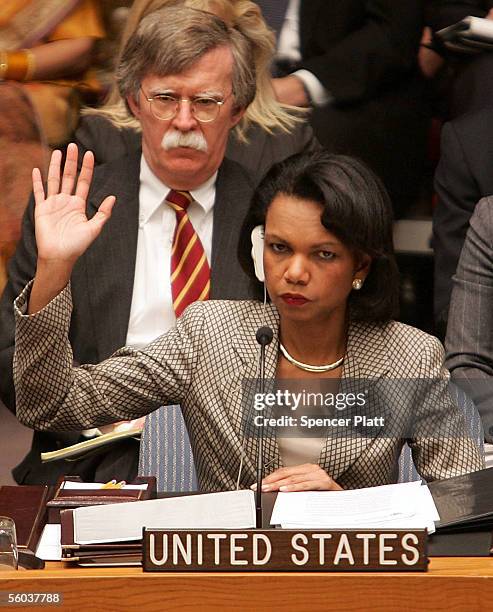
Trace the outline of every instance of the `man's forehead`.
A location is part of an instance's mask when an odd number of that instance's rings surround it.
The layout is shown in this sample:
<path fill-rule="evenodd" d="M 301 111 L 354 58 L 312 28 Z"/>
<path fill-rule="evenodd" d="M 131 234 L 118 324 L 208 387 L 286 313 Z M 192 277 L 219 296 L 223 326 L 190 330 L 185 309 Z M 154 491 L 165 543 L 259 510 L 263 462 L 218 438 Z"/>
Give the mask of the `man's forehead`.
<path fill-rule="evenodd" d="M 143 79 L 151 88 L 178 88 L 184 86 L 189 86 L 208 89 L 220 88 L 232 83 L 233 57 L 232 53 L 229 47 L 218 47 L 209 51 L 180 71 L 176 71 L 163 74 L 149 73 Z"/>

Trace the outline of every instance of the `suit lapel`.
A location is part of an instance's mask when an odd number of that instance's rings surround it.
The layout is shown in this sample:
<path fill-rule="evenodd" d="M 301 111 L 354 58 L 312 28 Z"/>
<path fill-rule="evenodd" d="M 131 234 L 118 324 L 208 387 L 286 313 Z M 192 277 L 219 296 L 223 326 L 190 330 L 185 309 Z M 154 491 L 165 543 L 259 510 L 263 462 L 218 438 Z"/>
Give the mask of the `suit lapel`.
<path fill-rule="evenodd" d="M 116 203 L 111 218 L 105 226 L 101 234 L 86 254 L 85 261 L 89 292 L 89 297 L 100 359 L 104 359 L 117 348 L 125 344 L 131 305 L 137 245 L 139 204 L 140 166 L 141 151 L 139 150 L 106 166 L 100 181 L 96 175 L 88 203 L 88 215 L 93 216 L 104 197 L 112 194 L 116 196 Z M 111 310 L 106 306 L 111 302 Z"/>
<path fill-rule="evenodd" d="M 381 378 L 386 375 L 390 368 L 387 351 L 381 328 L 376 325 L 361 323 L 353 323 L 349 329 L 347 348 L 341 382 L 341 392 L 348 393 L 357 393 L 368 389 Z M 342 476 L 359 457 L 375 440 L 379 430 L 372 431 L 372 435 L 359 434 L 355 431 L 348 435 L 346 427 L 341 432 L 328 436 L 320 456 L 320 463 L 329 474 L 336 480 Z M 357 414 L 363 414 L 370 417 L 380 415 L 379 407 L 371 405 L 358 410 Z"/>

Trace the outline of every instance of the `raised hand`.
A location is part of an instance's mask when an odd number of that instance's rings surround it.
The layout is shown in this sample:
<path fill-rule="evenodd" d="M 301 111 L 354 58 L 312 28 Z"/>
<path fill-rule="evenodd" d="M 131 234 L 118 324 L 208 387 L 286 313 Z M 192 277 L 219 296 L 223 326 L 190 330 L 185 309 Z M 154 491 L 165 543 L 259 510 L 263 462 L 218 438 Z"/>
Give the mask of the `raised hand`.
<path fill-rule="evenodd" d="M 101 204 L 96 214 L 88 221 L 86 214 L 86 201 L 93 174 L 94 158 L 92 152 L 87 152 L 84 157 L 79 177 L 76 182 L 78 150 L 76 145 L 72 143 L 68 146 L 67 155 L 62 177 L 60 177 L 61 169 L 61 152 L 56 150 L 52 154 L 48 175 L 46 197 L 40 172 L 38 168 L 33 169 L 33 189 L 35 201 L 35 229 L 39 260 L 46 262 L 65 262 L 73 265 L 77 259 L 89 246 L 99 234 L 105 222 L 109 219 L 115 200 L 115 196 L 108 196 Z"/>
<path fill-rule="evenodd" d="M 35 232 L 38 251 L 37 270 L 28 305 L 28 314 L 39 311 L 54 298 L 68 283 L 74 264 L 99 234 L 105 222 L 109 219 L 115 200 L 115 196 L 108 196 L 101 204 L 96 214 L 88 221 L 86 214 L 86 201 L 93 174 L 94 158 L 90 151 L 85 154 L 78 180 L 76 180 L 78 151 L 76 144 L 69 144 L 65 166 L 61 177 L 61 151 L 54 151 L 51 158 L 48 175 L 46 197 L 39 168 L 33 169 L 33 187 L 35 202 Z"/>

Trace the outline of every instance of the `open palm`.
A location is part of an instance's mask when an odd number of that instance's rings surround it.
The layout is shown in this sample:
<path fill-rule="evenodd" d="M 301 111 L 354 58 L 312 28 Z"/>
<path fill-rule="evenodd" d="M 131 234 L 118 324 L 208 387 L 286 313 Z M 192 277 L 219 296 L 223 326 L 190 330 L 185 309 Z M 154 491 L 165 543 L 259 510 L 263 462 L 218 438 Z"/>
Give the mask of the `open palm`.
<path fill-rule="evenodd" d="M 86 202 L 93 174 L 94 160 L 92 153 L 88 152 L 84 155 L 81 171 L 76 181 L 78 152 L 76 144 L 69 144 L 67 151 L 67 155 L 62 177 L 61 173 L 61 151 L 54 151 L 51 158 L 48 174 L 46 197 L 40 172 L 37 168 L 33 170 L 33 187 L 35 202 L 35 232 L 39 258 L 46 261 L 59 261 L 74 262 L 89 246 L 99 234 L 104 224 L 110 216 L 115 200 L 115 196 L 108 196 L 101 204 L 96 214 L 88 221 L 86 214 Z"/>

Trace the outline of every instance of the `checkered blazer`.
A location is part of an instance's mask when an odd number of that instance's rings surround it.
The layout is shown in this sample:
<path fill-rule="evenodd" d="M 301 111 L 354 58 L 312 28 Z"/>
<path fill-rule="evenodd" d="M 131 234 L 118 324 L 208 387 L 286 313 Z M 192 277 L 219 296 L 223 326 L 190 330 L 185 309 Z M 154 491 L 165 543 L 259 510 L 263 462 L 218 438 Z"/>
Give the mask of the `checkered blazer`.
<path fill-rule="evenodd" d="M 251 301 L 212 301 L 196 303 L 189 307 L 174 328 L 141 351 L 124 348 L 100 364 L 73 368 L 71 350 L 67 337 L 71 312 L 71 296 L 69 286 L 40 312 L 31 316 L 23 315 L 30 290 L 29 285 L 16 301 L 16 350 L 14 364 L 18 418 L 35 429 L 82 429 L 141 416 L 164 404 L 181 404 L 195 458 L 200 489 L 210 491 L 232 489 L 236 485 L 244 443 L 244 458 L 240 483 L 246 487 L 255 481 L 257 438 L 243 435 L 242 383 L 257 376 L 259 350 L 254 333 L 263 323 L 262 304 Z M 438 341 L 420 331 L 395 322 L 381 326 L 359 323 L 350 326 L 343 376 L 350 379 L 392 377 L 447 377 L 441 367 L 443 354 Z M 395 482 L 397 476 L 397 460 L 404 440 L 377 436 L 328 437 L 318 462 L 342 487 L 355 488 Z M 410 443 L 418 470 L 426 479 L 443 478 L 482 468 L 482 460 L 473 441 L 461 435 L 443 439 L 413 439 Z M 275 307 L 267 306 L 265 322 L 274 329 L 274 340 L 266 350 L 266 376 L 274 379 L 277 364 L 279 320 Z M 446 418 L 462 432 L 461 415 L 450 399 L 439 397 L 435 400 L 443 405 L 439 411 L 427 405 L 426 419 Z M 265 461 L 270 471 L 282 465 L 275 436 L 265 438 Z M 402 394 L 398 402 L 408 410 L 422 411 L 421 406 L 414 406 L 415 398 Z"/>

